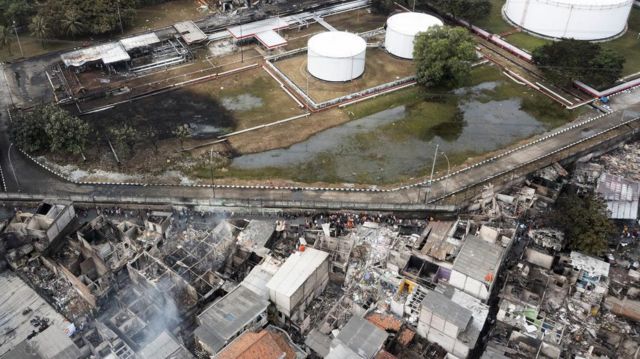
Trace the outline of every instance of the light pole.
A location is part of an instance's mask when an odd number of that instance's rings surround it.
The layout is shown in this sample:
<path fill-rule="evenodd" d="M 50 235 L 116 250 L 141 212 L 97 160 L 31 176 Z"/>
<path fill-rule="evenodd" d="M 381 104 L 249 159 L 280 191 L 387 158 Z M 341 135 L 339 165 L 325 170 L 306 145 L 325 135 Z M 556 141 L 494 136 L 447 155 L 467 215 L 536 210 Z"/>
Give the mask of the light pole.
<path fill-rule="evenodd" d="M 448 157 L 445 153 L 441 151 L 440 153 L 444 156 L 447 162 L 447 173 L 445 179 L 445 194 L 447 194 L 448 187 L 448 183 L 450 171 L 450 163 Z"/>
<path fill-rule="evenodd" d="M 439 147 L 439 144 L 436 144 L 436 148 L 434 153 L 432 166 L 430 176 L 429 182 L 429 186 L 427 191 L 425 194 L 425 203 L 427 203 L 432 189 L 433 176 L 435 168 L 436 161 Z"/>
<path fill-rule="evenodd" d="M 21 57 L 24 57 L 23 49 L 22 48 L 18 33 L 17 32 L 15 20 L 12 23 L 12 24 L 19 48 L 20 49 Z"/>

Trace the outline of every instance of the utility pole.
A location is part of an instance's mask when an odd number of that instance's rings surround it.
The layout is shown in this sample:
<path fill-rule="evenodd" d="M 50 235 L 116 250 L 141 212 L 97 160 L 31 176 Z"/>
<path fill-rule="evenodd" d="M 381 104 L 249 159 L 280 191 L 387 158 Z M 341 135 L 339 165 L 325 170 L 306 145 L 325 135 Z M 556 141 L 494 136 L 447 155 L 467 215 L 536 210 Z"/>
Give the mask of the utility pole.
<path fill-rule="evenodd" d="M 15 19 L 12 23 L 13 29 L 16 36 L 17 42 L 20 50 L 21 56 L 22 57 L 24 57 L 23 49 L 22 48 L 18 33 L 15 25 L 16 25 Z"/>
<path fill-rule="evenodd" d="M 120 29 L 121 29 L 121 33 L 124 33 L 123 28 L 123 26 L 120 11 L 119 5 L 119 1 L 120 0 L 116 1 L 117 9 L 117 13 L 119 21 Z"/>
<path fill-rule="evenodd" d="M 213 149 L 210 149 L 210 169 L 211 181 L 212 195 L 214 199 L 216 197 L 215 192 L 214 172 L 213 169 Z"/>
<path fill-rule="evenodd" d="M 432 184 L 435 167 L 438 152 L 439 146 L 439 144 L 436 144 L 436 148 L 434 153 L 432 167 L 429 182 L 429 186 L 427 191 L 425 195 L 425 204 L 427 203 L 431 193 L 432 188 Z"/>

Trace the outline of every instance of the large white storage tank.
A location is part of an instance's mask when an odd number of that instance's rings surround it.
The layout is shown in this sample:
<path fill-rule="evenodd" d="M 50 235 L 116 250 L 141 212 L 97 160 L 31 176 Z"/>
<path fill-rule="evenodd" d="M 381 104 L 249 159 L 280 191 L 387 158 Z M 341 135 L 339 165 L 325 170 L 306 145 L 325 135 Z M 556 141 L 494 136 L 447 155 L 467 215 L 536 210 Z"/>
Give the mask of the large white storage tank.
<path fill-rule="evenodd" d="M 579 40 L 602 40 L 612 38 L 623 33 L 626 29 L 628 16 L 633 5 L 633 0 L 507 0 L 502 12 L 509 21 L 531 33 L 553 38 L 571 38 Z"/>
<path fill-rule="evenodd" d="M 387 21 L 387 26 L 385 38 L 385 47 L 389 53 L 402 58 L 409 59 L 413 59 L 414 39 L 419 32 L 424 32 L 433 26 L 442 26 L 443 22 L 439 19 L 429 14 L 410 12 L 406 12 L 391 16 Z"/>
<path fill-rule="evenodd" d="M 352 80 L 362 75 L 364 71 L 365 67 L 366 43 L 364 39 L 352 33 L 336 31 L 319 33 L 308 40 L 308 50 L 307 69 L 313 76 L 322 80 L 335 82 Z"/>

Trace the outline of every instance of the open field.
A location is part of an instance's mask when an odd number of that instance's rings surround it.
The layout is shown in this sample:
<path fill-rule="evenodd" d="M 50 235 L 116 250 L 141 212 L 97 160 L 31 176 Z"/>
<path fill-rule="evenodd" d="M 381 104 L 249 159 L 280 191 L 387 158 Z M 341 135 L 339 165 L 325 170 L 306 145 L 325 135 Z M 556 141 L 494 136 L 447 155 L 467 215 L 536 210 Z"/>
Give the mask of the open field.
<path fill-rule="evenodd" d="M 308 95 L 317 102 L 322 102 L 389 82 L 415 74 L 414 66 L 411 61 L 397 58 L 390 55 L 384 50 L 376 48 L 367 48 L 365 70 L 362 76 L 350 82 L 338 83 L 323 81 L 316 78 L 309 74 L 306 69 L 307 63 L 307 55 L 305 53 L 273 63 L 300 88 L 304 91 L 308 90 Z"/>
<path fill-rule="evenodd" d="M 205 17 L 206 13 L 199 11 L 197 2 L 193 0 L 173 0 L 162 3 L 148 6 L 137 9 L 135 17 L 131 25 L 125 29 L 125 35 L 129 35 L 171 25 L 182 20 L 195 19 Z M 30 57 L 39 55 L 54 51 L 69 50 L 78 47 L 83 47 L 88 46 L 94 43 L 106 41 L 113 36 L 121 36 L 119 32 L 111 35 L 97 36 L 73 39 L 45 39 L 42 41 L 31 35 L 27 32 L 19 33 L 21 43 L 25 57 Z M 20 58 L 20 51 L 15 37 L 12 32 L 11 41 L 8 47 L 0 48 L 0 61 L 14 60 Z"/>
<path fill-rule="evenodd" d="M 326 17 L 324 20 L 337 29 L 342 31 L 346 31 L 356 33 L 366 32 L 367 31 L 382 27 L 385 25 L 387 17 L 384 15 L 374 14 L 365 8 L 360 10 L 352 11 Z"/>

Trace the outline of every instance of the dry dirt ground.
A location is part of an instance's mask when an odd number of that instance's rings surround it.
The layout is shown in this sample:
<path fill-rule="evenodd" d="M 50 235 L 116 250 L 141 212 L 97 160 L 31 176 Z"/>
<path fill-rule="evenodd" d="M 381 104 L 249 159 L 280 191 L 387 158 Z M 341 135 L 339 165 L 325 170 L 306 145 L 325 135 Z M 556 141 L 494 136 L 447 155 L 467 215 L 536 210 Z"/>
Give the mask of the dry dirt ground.
<path fill-rule="evenodd" d="M 307 57 L 306 53 L 275 62 L 275 66 L 293 81 L 298 87 L 304 91 L 308 91 L 308 95 L 317 102 L 322 102 L 343 96 L 415 74 L 414 66 L 412 61 L 400 59 L 389 54 L 384 50 L 377 48 L 368 48 L 366 54 L 365 70 L 363 75 L 353 81 L 340 83 L 322 81 L 309 74 L 306 68 L 307 64 Z"/>
<path fill-rule="evenodd" d="M 385 26 L 387 17 L 384 15 L 371 14 L 370 11 L 366 9 L 361 10 L 351 11 L 327 17 L 323 19 L 338 30 L 358 33 L 364 32 Z"/>

